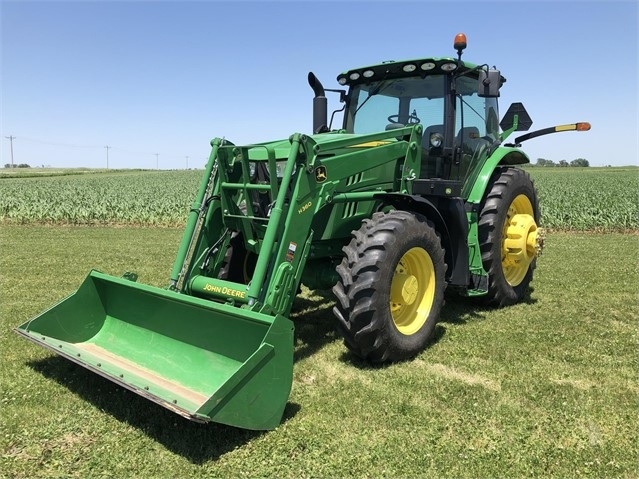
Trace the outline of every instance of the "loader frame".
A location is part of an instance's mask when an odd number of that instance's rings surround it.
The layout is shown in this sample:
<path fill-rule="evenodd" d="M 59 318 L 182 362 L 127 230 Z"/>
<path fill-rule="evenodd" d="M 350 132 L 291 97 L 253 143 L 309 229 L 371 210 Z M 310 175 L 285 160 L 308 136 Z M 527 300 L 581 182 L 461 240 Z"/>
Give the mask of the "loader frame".
<path fill-rule="evenodd" d="M 321 143 L 306 135 L 295 134 L 290 137 L 290 153 L 284 165 L 277 161 L 275 151 L 267 144 L 261 145 L 237 146 L 218 138 L 212 141 L 212 152 L 188 221 L 172 272 L 171 288 L 179 292 L 232 304 L 262 313 L 288 315 L 300 283 L 314 241 L 313 220 L 322 209 L 353 202 L 368 204 L 371 211 L 387 208 L 403 209 L 420 213 L 432 220 L 442 236 L 450 267 L 447 276 L 448 283 L 466 289 L 471 275 L 481 277 L 487 275 L 475 256 L 474 268 L 469 271 L 469 260 L 477 241 L 472 222 L 477 212 L 462 199 L 413 194 L 414 189 L 426 189 L 430 180 L 420 180 L 422 132 L 422 125 L 415 125 L 391 131 L 347 138 L 328 139 Z M 230 241 L 230 232 L 241 232 L 246 249 L 258 257 L 249 285 L 239 284 L 216 277 Z M 369 190 L 350 191 L 342 187 L 347 179 L 388 164 L 399 173 L 385 191 L 379 184 Z M 267 216 L 260 216 L 252 207 L 250 199 L 255 192 L 267 196 L 270 209 Z M 260 161 L 268 168 L 268 181 L 256 182 L 254 171 Z M 471 288 L 471 294 L 481 294 L 484 288 Z M 257 152 L 266 159 L 254 160 Z M 334 248 L 333 256 L 339 256 L 339 248 Z"/>

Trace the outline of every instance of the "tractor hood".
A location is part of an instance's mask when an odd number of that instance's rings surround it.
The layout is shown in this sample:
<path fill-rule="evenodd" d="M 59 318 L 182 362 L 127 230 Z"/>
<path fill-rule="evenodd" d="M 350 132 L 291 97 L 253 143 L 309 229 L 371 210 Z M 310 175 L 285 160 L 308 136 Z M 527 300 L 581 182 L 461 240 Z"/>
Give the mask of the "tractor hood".
<path fill-rule="evenodd" d="M 270 142 L 259 143 L 249 146 L 249 160 L 268 160 L 266 148 L 272 148 L 275 152 L 276 159 L 281 160 L 286 160 L 290 154 L 291 142 L 287 139 Z M 320 144 L 338 140 L 355 138 L 363 135 L 344 133 L 323 133 L 309 136 L 315 141 Z M 373 147 L 397 141 L 396 139 L 392 138 L 379 141 L 368 141 L 361 144 L 354 145 L 353 147 Z"/>

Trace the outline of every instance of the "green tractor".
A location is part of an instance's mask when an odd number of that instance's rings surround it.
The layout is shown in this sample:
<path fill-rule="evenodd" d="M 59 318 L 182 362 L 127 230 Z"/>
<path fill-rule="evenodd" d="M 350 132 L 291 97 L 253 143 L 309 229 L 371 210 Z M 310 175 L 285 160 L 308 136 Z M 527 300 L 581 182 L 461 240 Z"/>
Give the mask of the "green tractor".
<path fill-rule="evenodd" d="M 555 131 L 590 129 L 587 123 L 558 126 L 520 136 L 511 143 L 504 142 L 515 131 L 528 129 L 532 123 L 521 103 L 512 105 L 499 123 L 498 96 L 505 79 L 498 70 L 462 61 L 466 40 L 462 33 L 455 38 L 456 59 L 430 57 L 406 61 L 392 61 L 344 72 L 336 78 L 343 90 L 326 90 L 311 72 L 308 81 L 313 90 L 313 135 L 295 134 L 284 140 L 241 146 L 216 138 L 179 247 L 167 289 L 140 284 L 133 272 L 117 278 L 93 270 L 75 293 L 17 328 L 17 333 L 189 419 L 202 422 L 212 421 L 249 429 L 272 429 L 280 423 L 292 384 L 294 328 L 288 316 L 301 283 L 312 289 L 332 289 L 336 297 L 335 316 L 347 349 L 373 363 L 407 360 L 424 350 L 438 320 L 447 288 L 465 296 L 482 297 L 488 304 L 503 306 L 519 302 L 526 294 L 543 241 L 537 192 L 528 174 L 517 166 L 530 161 L 519 148 L 521 141 Z M 342 129 L 330 129 L 325 91 L 336 92 L 344 105 Z"/>

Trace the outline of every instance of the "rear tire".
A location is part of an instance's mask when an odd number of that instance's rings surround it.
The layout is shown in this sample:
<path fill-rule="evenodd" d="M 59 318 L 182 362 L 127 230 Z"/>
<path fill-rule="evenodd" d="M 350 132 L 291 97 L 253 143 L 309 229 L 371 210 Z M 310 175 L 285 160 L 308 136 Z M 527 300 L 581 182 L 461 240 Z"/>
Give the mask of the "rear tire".
<path fill-rule="evenodd" d="M 533 271 L 536 266 L 536 256 L 541 240 L 538 227 L 540 216 L 537 192 L 528 173 L 516 167 L 503 167 L 495 170 L 490 180 L 485 197 L 480 206 L 480 213 L 478 225 L 478 233 L 483 265 L 489 277 L 489 286 L 487 295 L 483 298 L 486 303 L 493 306 L 505 306 L 521 301 L 527 292 L 533 277 Z"/>
<path fill-rule="evenodd" d="M 424 349 L 434 330 L 443 304 L 446 265 L 440 239 L 431 223 L 421 215 L 403 211 L 391 211 L 387 213 L 375 213 L 371 219 L 364 220 L 360 229 L 353 232 L 353 239 L 343 249 L 345 256 L 337 269 L 340 279 L 333 289 L 338 301 L 333 310 L 346 346 L 358 356 L 376 363 L 404 360 L 413 357 Z"/>

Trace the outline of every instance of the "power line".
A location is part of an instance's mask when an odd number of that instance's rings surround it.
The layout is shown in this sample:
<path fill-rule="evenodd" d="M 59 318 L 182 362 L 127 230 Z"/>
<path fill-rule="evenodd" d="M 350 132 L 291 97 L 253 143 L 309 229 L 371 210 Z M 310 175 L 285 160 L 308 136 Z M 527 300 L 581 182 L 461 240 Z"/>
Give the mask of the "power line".
<path fill-rule="evenodd" d="M 100 145 L 85 145 L 65 143 L 59 142 L 55 142 L 48 140 L 44 140 L 21 136 L 21 141 L 31 143 L 35 143 L 48 145 L 69 148 L 100 148 Z"/>
<path fill-rule="evenodd" d="M 16 137 L 12 135 L 9 136 L 4 138 L 6 138 L 10 140 L 11 159 L 11 168 L 13 168 L 14 164 L 13 142 L 13 141 Z"/>
<path fill-rule="evenodd" d="M 54 147 L 76 149 L 93 149 L 104 148 L 107 162 L 107 169 L 110 169 L 109 158 L 110 150 L 138 156 L 155 156 L 156 160 L 156 169 L 159 169 L 159 155 L 161 154 L 165 159 L 165 161 L 178 162 L 180 157 L 184 158 L 186 162 L 186 168 L 189 169 L 189 161 L 194 155 L 183 156 L 178 153 L 174 152 L 169 153 L 165 152 L 159 152 L 155 153 L 131 150 L 127 148 L 123 148 L 119 146 L 105 145 L 95 145 L 71 143 L 52 141 L 48 139 L 40 139 L 21 136 L 21 142 L 54 146 Z M 11 147 L 12 167 L 15 161 L 13 150 L 13 143 L 11 143 Z M 5 137 L 11 141 L 15 140 L 16 136 L 11 135 Z"/>

